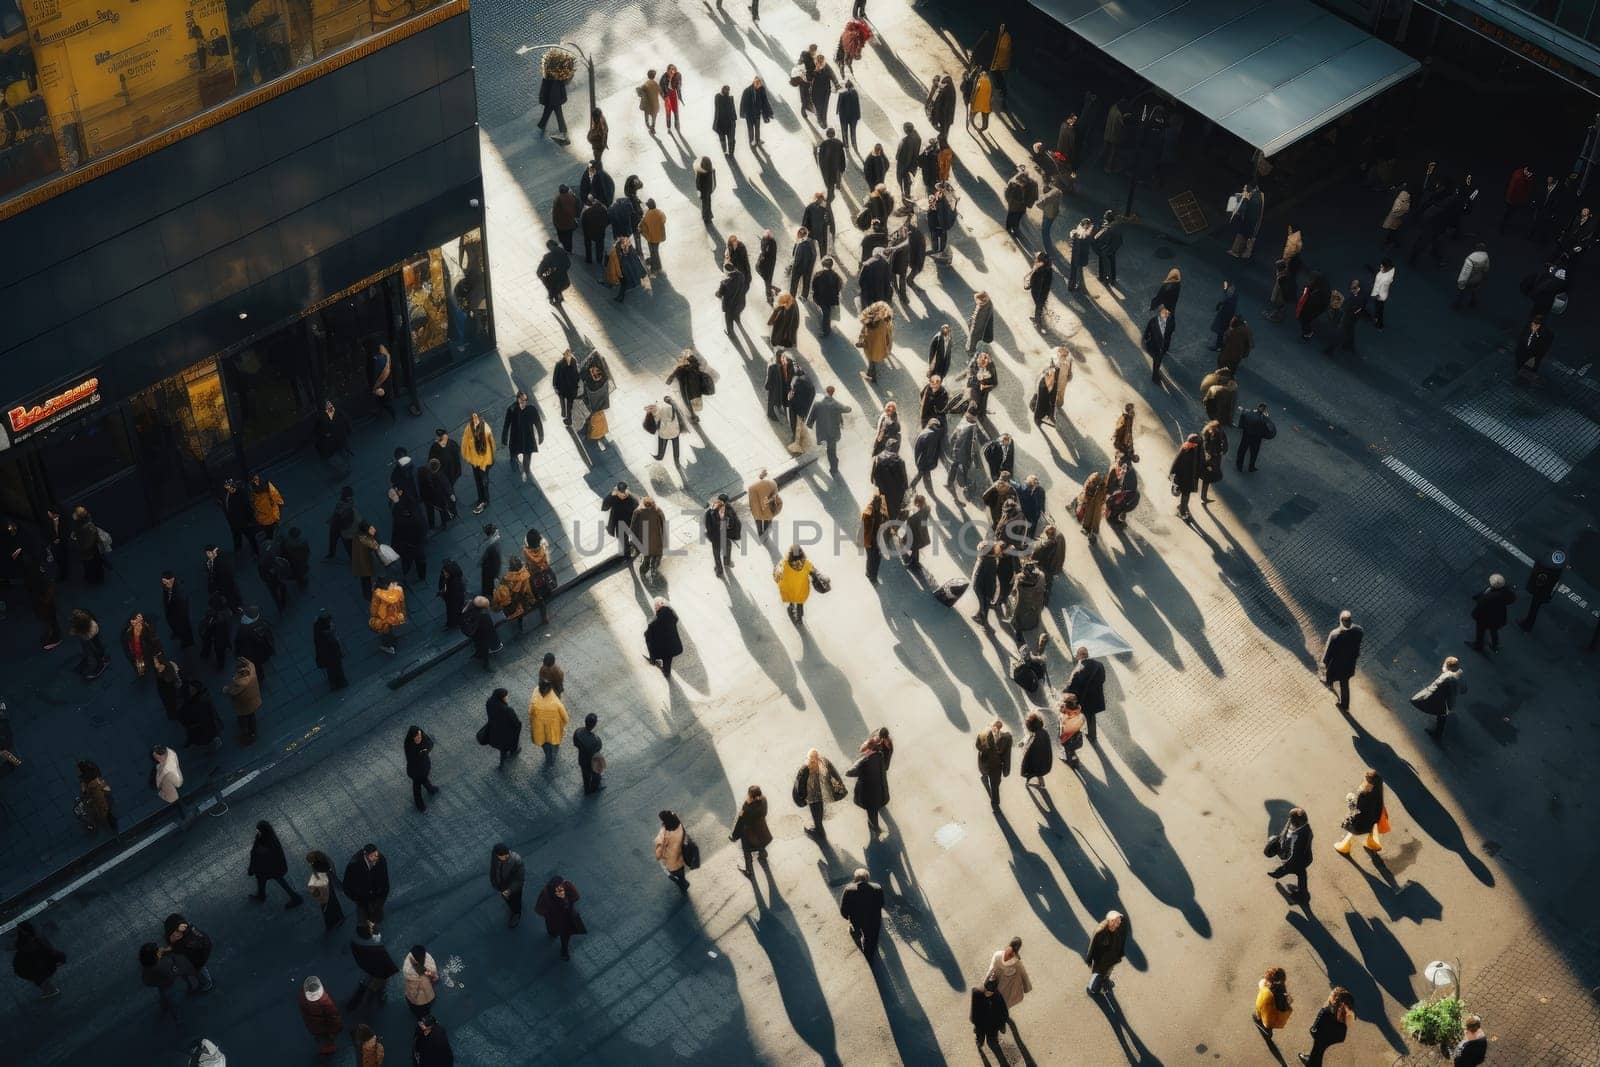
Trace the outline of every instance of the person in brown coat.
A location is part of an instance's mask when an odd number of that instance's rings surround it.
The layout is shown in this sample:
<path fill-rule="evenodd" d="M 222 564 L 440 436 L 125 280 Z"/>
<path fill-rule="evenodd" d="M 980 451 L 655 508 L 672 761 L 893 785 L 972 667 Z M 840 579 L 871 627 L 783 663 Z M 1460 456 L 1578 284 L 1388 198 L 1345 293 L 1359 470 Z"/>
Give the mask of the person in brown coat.
<path fill-rule="evenodd" d="M 979 734 L 975 742 L 977 752 L 980 775 L 990 795 L 992 808 L 999 808 L 999 790 L 1001 778 L 1010 775 L 1011 765 L 1012 736 L 1000 719 L 995 719 L 988 728 Z"/>
<path fill-rule="evenodd" d="M 302 1020 L 307 1030 L 318 1043 L 318 1052 L 322 1055 L 332 1055 L 336 1050 L 335 1041 L 343 1032 L 341 1015 L 337 1004 L 324 987 L 320 977 L 310 976 L 303 981 L 299 1005 Z"/>
<path fill-rule="evenodd" d="M 757 477 L 747 488 L 747 501 L 751 517 L 754 521 L 757 538 L 765 539 L 770 527 L 782 508 L 782 502 L 776 481 L 769 476 L 767 469 L 762 468 Z"/>
<path fill-rule="evenodd" d="M 1132 455 L 1134 450 L 1133 435 L 1133 428 L 1135 408 L 1134 403 L 1127 403 L 1118 418 L 1115 427 L 1112 441 L 1114 454 L 1121 454 Z"/>
<path fill-rule="evenodd" d="M 855 345 L 862 350 L 867 362 L 867 369 L 861 373 L 867 381 L 875 383 L 878 365 L 888 358 L 892 349 L 893 335 L 892 308 L 881 300 L 867 306 L 860 314 L 861 328 Z"/>
<path fill-rule="evenodd" d="M 576 196 L 564 183 L 559 189 L 552 205 L 552 224 L 563 248 L 568 253 L 572 252 L 572 236 L 577 228 L 580 205 Z"/>
<path fill-rule="evenodd" d="M 248 745 L 255 741 L 257 734 L 257 714 L 262 702 L 257 674 L 254 664 L 246 657 L 239 657 L 236 661 L 234 676 L 222 689 L 231 698 L 238 725 L 240 743 Z"/>
<path fill-rule="evenodd" d="M 748 788 L 746 799 L 742 803 L 728 840 L 739 842 L 743 853 L 743 865 L 737 869 L 748 877 L 753 877 L 751 858 L 753 853 L 763 866 L 767 865 L 766 848 L 774 838 L 767 824 L 768 803 L 759 786 L 753 785 Z"/>
<path fill-rule="evenodd" d="M 1253 345 L 1253 335 L 1248 325 L 1242 317 L 1235 315 L 1223 336 L 1223 343 L 1218 355 L 1217 368 L 1227 368 L 1237 375 L 1240 363 L 1249 355 Z"/>
<path fill-rule="evenodd" d="M 642 558 L 638 572 L 642 578 L 653 569 L 659 573 L 660 562 L 665 550 L 665 519 L 664 514 L 653 498 L 648 496 L 643 498 L 629 521 L 629 527 L 637 555 Z"/>

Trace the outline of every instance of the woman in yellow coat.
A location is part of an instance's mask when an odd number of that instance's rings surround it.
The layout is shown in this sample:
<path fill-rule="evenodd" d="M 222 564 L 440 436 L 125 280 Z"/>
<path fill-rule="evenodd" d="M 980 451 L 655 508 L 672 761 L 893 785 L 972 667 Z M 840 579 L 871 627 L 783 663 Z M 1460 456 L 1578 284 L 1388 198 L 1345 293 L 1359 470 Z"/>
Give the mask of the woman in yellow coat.
<path fill-rule="evenodd" d="M 281 511 L 284 501 L 279 491 L 271 482 L 264 480 L 259 473 L 250 475 L 250 495 L 255 522 L 270 541 L 275 535 L 276 528 L 281 519 Z"/>
<path fill-rule="evenodd" d="M 547 765 L 554 763 L 556 751 L 561 743 L 564 730 L 569 720 L 567 709 L 554 691 L 552 682 L 548 679 L 540 679 L 537 691 L 530 702 L 528 715 L 532 743 L 543 747 Z"/>
<path fill-rule="evenodd" d="M 481 514 L 489 504 L 488 470 L 494 463 L 494 441 L 491 428 L 477 411 L 470 413 L 468 422 L 461 435 L 461 455 L 471 467 L 477 492 L 477 502 L 474 507 L 474 514 Z"/>
<path fill-rule="evenodd" d="M 406 623 L 404 589 L 398 580 L 390 580 L 374 590 L 370 603 L 369 628 L 380 635 L 383 651 L 392 656 L 396 651 L 395 628 Z"/>
<path fill-rule="evenodd" d="M 1269 967 L 1259 982 L 1253 1018 L 1258 1029 L 1269 1041 L 1273 1040 L 1273 1032 L 1286 1026 L 1292 1014 L 1292 997 L 1288 994 L 1286 986 L 1286 973 L 1282 967 Z"/>
<path fill-rule="evenodd" d="M 989 123 L 989 116 L 992 109 L 990 75 L 985 72 L 978 72 L 974 79 L 968 105 L 967 127 L 986 131 Z"/>
<path fill-rule="evenodd" d="M 802 623 L 804 605 L 811 591 L 811 576 L 814 566 L 797 543 L 792 546 L 784 560 L 774 568 L 773 577 L 790 618 L 797 626 Z"/>

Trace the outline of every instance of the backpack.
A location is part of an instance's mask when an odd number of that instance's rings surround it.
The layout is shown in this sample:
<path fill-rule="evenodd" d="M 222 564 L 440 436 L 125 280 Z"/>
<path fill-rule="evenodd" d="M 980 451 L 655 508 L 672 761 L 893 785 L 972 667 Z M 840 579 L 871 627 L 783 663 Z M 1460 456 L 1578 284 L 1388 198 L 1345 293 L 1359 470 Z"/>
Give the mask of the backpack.
<path fill-rule="evenodd" d="M 701 864 L 701 855 L 699 846 L 689 835 L 685 825 L 681 851 L 683 860 L 686 867 L 691 870 L 697 870 Z"/>
<path fill-rule="evenodd" d="M 870 228 L 873 217 L 869 206 L 864 204 L 862 208 L 857 214 L 854 219 L 855 226 L 860 230 L 865 231 Z"/>
<path fill-rule="evenodd" d="M 702 371 L 700 375 L 701 396 L 711 396 L 715 394 L 715 381 L 709 373 Z"/>
<path fill-rule="evenodd" d="M 1011 673 L 1012 680 L 1030 694 L 1037 690 L 1041 677 L 1040 672 L 1028 658 L 1017 658 L 1014 663 Z"/>
<path fill-rule="evenodd" d="M 658 421 L 653 408 L 646 411 L 643 421 L 643 429 L 648 434 L 655 434 L 658 428 Z"/>
<path fill-rule="evenodd" d="M 804 66 L 797 64 L 792 68 L 789 80 L 790 87 L 799 87 L 805 83 L 805 75 Z"/>

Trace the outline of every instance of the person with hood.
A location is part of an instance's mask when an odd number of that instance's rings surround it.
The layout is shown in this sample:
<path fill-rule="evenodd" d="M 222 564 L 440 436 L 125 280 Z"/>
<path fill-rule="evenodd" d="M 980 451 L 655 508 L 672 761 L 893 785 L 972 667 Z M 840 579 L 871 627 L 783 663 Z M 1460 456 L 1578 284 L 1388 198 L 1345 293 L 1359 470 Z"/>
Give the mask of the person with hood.
<path fill-rule="evenodd" d="M 861 745 L 857 760 L 844 772 L 845 776 L 856 779 L 853 791 L 853 802 L 866 812 L 869 831 L 874 840 L 883 835 L 878 813 L 888 804 L 890 797 L 887 775 L 894 748 L 886 728 L 879 728 Z"/>
<path fill-rule="evenodd" d="M 544 750 L 547 766 L 553 765 L 569 718 L 566 707 L 548 680 L 541 680 L 529 704 L 528 714 L 531 742 Z"/>
<path fill-rule="evenodd" d="M 198 929 L 179 913 L 174 913 L 167 916 L 163 924 L 166 951 L 182 959 L 178 972 L 185 980 L 191 992 L 205 993 L 211 991 L 215 984 L 208 967 L 208 962 L 214 947 L 211 937 Z"/>
<path fill-rule="evenodd" d="M 904 461 L 899 454 L 900 442 L 898 437 L 892 437 L 886 440 L 884 449 L 873 459 L 870 472 L 870 484 L 882 494 L 891 519 L 899 519 L 904 511 L 905 495 L 908 489 L 908 478 Z"/>
<path fill-rule="evenodd" d="M 552 204 L 551 215 L 552 228 L 556 231 L 561 250 L 569 254 L 567 262 L 570 266 L 573 233 L 577 229 L 580 206 L 579 199 L 567 185 L 561 183 Z M 540 278 L 545 279 L 544 268 L 549 261 L 548 255 L 540 267 Z M 558 303 L 557 294 L 552 292 L 553 302 Z M 555 250 L 547 241 L 547 247 L 551 252 Z M 547 289 L 550 283 L 546 278 Z"/>
<path fill-rule="evenodd" d="M 1084 958 L 1091 972 L 1086 991 L 1091 995 L 1114 990 L 1115 984 L 1110 976 L 1114 967 L 1124 959 L 1129 932 L 1129 922 L 1122 913 L 1113 910 L 1107 912 L 1105 917 L 1092 934 Z"/>
<path fill-rule="evenodd" d="M 666 679 L 671 680 L 671 665 L 674 658 L 683 653 L 683 645 L 678 630 L 678 616 L 665 599 L 657 596 L 653 602 L 653 615 L 644 632 L 646 650 L 645 661 L 659 668 Z"/>
<path fill-rule="evenodd" d="M 572 262 L 570 247 L 564 249 L 561 244 L 570 245 L 572 229 L 567 229 L 563 235 L 562 243 L 552 240 L 546 242 L 546 252 L 536 267 L 536 274 L 546 288 L 549 304 L 558 307 L 563 304 L 563 294 L 571 285 L 570 275 Z M 576 211 L 574 207 L 574 224 Z"/>
<path fill-rule="evenodd" d="M 522 910 L 522 894 L 525 876 L 525 867 L 522 857 L 503 843 L 497 843 L 492 846 L 489 867 L 489 879 L 491 886 L 507 904 L 508 910 L 507 927 L 514 928 L 519 924 Z"/>
<path fill-rule="evenodd" d="M 750 85 L 743 90 L 740 99 L 738 113 L 745 121 L 747 129 L 747 139 L 753 149 L 762 146 L 761 125 L 772 121 L 773 113 L 769 97 L 761 78 L 755 77 Z"/>
<path fill-rule="evenodd" d="M 49 999 L 59 995 L 61 991 L 52 977 L 68 957 L 56 948 L 27 920 L 17 923 L 13 962 L 13 971 L 19 977 L 34 984 L 40 990 L 40 999 Z M 765 812 L 765 802 L 763 801 L 763 816 Z"/>
<path fill-rule="evenodd" d="M 396 640 L 395 629 L 406 622 L 404 589 L 400 581 L 391 579 L 373 591 L 369 607 L 369 628 L 379 635 L 382 650 L 389 655 L 396 655 Z"/>
<path fill-rule="evenodd" d="M 253 744 L 257 736 L 257 714 L 262 703 L 257 667 L 251 660 L 242 655 L 237 658 L 233 677 L 222 689 L 230 697 L 238 726 L 238 740 L 243 745 Z"/>
<path fill-rule="evenodd" d="M 739 841 L 743 856 L 743 865 L 737 868 L 740 873 L 753 879 L 754 873 L 751 858 L 753 854 L 763 866 L 767 866 L 767 848 L 774 838 L 767 824 L 768 804 L 759 785 L 751 785 L 737 815 L 729 836 L 729 841 Z"/>
<path fill-rule="evenodd" d="M 557 873 L 550 878 L 541 891 L 534 907 L 535 913 L 544 919 L 547 935 L 553 939 L 559 937 L 562 961 L 570 961 L 570 942 L 572 937 L 587 934 L 587 929 L 575 906 L 580 898 L 577 887 Z"/>
<path fill-rule="evenodd" d="M 1202 476 L 1205 464 L 1200 435 L 1191 433 L 1180 448 L 1169 470 L 1169 480 L 1178 490 L 1179 500 L 1177 514 L 1186 521 L 1191 518 L 1188 505 L 1191 494 L 1202 485 Z"/>
<path fill-rule="evenodd" d="M 1269 842 L 1267 854 L 1278 859 L 1279 865 L 1267 874 L 1275 880 L 1291 875 L 1296 878 L 1297 884 L 1291 891 L 1279 884 L 1278 888 L 1287 898 L 1304 902 L 1309 899 L 1306 883 L 1306 872 L 1315 857 L 1312 848 L 1313 833 L 1305 809 L 1296 806 L 1289 811 L 1285 823 L 1276 836 Z"/>
<path fill-rule="evenodd" d="M 303 905 L 303 897 L 290 886 L 286 878 L 288 867 L 287 857 L 274 829 L 268 821 L 257 821 L 255 837 L 250 850 L 247 876 L 255 877 L 257 890 L 250 899 L 263 903 L 266 898 L 266 886 L 268 882 L 275 882 L 287 893 L 285 911 Z"/>
<path fill-rule="evenodd" d="M 861 376 L 870 383 L 875 383 L 878 365 L 886 360 L 892 351 L 893 335 L 892 311 L 889 304 L 880 299 L 865 305 L 860 315 L 860 330 L 855 345 L 862 350 L 868 366 Z M 887 260 L 883 259 L 884 264 L 887 268 Z"/>
<path fill-rule="evenodd" d="M 736 147 L 737 110 L 735 102 L 731 94 L 731 87 L 723 84 L 713 100 L 713 120 L 712 127 L 718 138 L 720 147 L 726 156 L 733 156 Z"/>

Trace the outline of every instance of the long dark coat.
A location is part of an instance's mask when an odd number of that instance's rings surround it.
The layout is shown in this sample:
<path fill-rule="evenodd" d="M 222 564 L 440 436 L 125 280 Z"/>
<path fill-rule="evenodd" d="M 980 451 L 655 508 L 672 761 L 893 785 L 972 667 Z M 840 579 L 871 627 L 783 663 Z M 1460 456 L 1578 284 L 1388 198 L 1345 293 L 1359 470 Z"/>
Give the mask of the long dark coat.
<path fill-rule="evenodd" d="M 1066 686 L 1067 692 L 1078 697 L 1081 708 L 1086 715 L 1095 715 L 1105 710 L 1106 704 L 1104 693 L 1105 669 L 1101 662 L 1091 659 L 1077 663 L 1068 679 Z"/>
<path fill-rule="evenodd" d="M 658 610 L 646 628 L 644 636 L 647 650 L 651 659 L 663 660 L 682 654 L 683 646 L 677 628 L 678 616 L 669 605 Z"/>
<path fill-rule="evenodd" d="M 1111 929 L 1107 922 L 1102 922 L 1094 931 L 1085 954 L 1085 962 L 1095 974 L 1108 974 L 1114 966 L 1124 958 L 1127 940 L 1130 930 L 1130 921 L 1124 916 L 1120 925 L 1116 930 Z"/>
<path fill-rule="evenodd" d="M 417 741 L 411 733 L 407 733 L 403 743 L 407 777 L 415 781 L 425 781 L 431 773 L 431 751 L 434 746 L 433 740 L 424 732 L 421 741 Z"/>
<path fill-rule="evenodd" d="M 1507 624 L 1509 606 L 1516 598 L 1516 592 L 1508 587 L 1497 588 L 1489 587 L 1473 596 L 1474 604 L 1471 615 L 1474 621 L 1491 630 L 1500 628 Z"/>
<path fill-rule="evenodd" d="M 1023 778 L 1042 777 L 1050 773 L 1054 763 L 1053 749 L 1048 729 L 1042 729 L 1030 732 L 1024 742 L 1023 753 L 1020 764 L 1020 773 Z"/>
<path fill-rule="evenodd" d="M 258 832 L 250 851 L 247 875 L 258 876 L 269 879 L 285 876 L 288 871 L 287 859 L 281 844 L 277 840 L 266 837 Z"/>
<path fill-rule="evenodd" d="M 1186 442 L 1180 449 L 1171 466 L 1169 473 L 1170 478 L 1180 491 L 1192 493 L 1198 488 L 1204 463 L 1201 447 L 1198 442 Z"/>
<path fill-rule="evenodd" d="M 775 348 L 791 348 L 796 346 L 799 320 L 799 306 L 796 301 L 786 307 L 780 306 L 775 308 L 768 321 L 772 328 L 771 342 Z"/>
<path fill-rule="evenodd" d="M 485 741 L 488 745 L 501 752 L 513 752 L 519 747 L 521 734 L 521 723 L 516 714 L 505 700 L 491 696 L 486 702 L 486 713 L 487 717 Z"/>
<path fill-rule="evenodd" d="M 730 839 L 740 841 L 745 849 L 752 851 L 766 848 L 774 838 L 767 824 L 768 802 L 764 796 L 753 800 L 747 799 L 741 806 L 739 814 L 732 829 Z"/>
<path fill-rule="evenodd" d="M 864 809 L 873 810 L 885 806 L 889 801 L 889 789 L 887 779 L 887 761 L 882 751 L 873 746 L 860 755 L 853 765 L 844 772 L 845 776 L 856 778 L 853 793 L 854 804 Z"/>
<path fill-rule="evenodd" d="M 564 935 L 584 935 L 588 931 L 576 907 L 579 897 L 578 890 L 570 881 L 560 880 L 557 884 L 564 888 L 565 897 L 557 897 L 554 891 L 556 885 L 548 884 L 542 888 L 533 910 L 544 919 L 547 933 L 553 937 Z"/>
<path fill-rule="evenodd" d="M 1329 682 L 1347 680 L 1354 676 L 1363 638 L 1363 629 L 1357 625 L 1347 628 L 1337 627 L 1329 633 L 1321 659 L 1325 677 Z"/>

